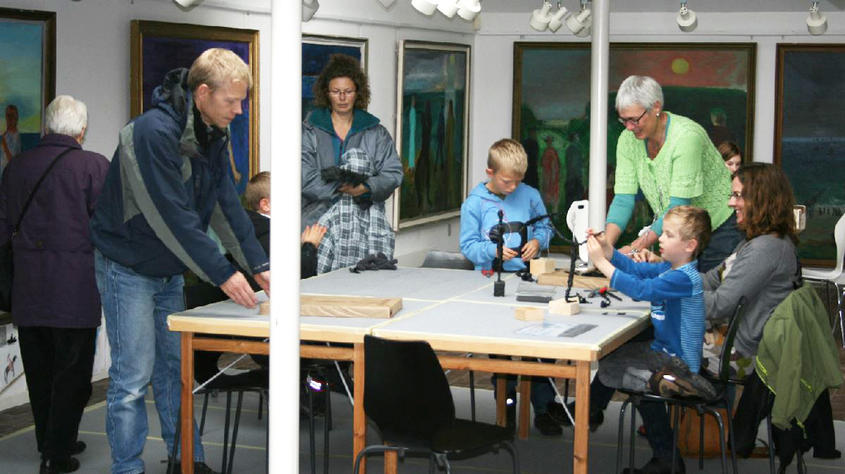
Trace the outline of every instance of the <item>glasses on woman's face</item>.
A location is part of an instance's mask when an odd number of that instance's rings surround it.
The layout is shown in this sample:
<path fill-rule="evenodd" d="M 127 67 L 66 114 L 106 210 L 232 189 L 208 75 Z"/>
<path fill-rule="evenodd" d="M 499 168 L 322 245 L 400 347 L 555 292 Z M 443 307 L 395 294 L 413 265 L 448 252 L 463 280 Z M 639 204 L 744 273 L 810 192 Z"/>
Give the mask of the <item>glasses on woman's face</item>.
<path fill-rule="evenodd" d="M 333 89 L 328 91 L 330 95 L 337 97 L 354 95 L 356 92 L 356 90 L 352 89 L 343 90 Z"/>
<path fill-rule="evenodd" d="M 645 109 L 644 112 L 635 118 L 630 118 L 618 117 L 618 121 L 624 126 L 626 126 L 629 124 L 633 126 L 637 126 L 642 118 L 643 118 L 649 109 Z"/>
<path fill-rule="evenodd" d="M 741 200 L 743 199 L 743 196 L 741 192 L 736 191 L 729 193 L 729 199 Z"/>

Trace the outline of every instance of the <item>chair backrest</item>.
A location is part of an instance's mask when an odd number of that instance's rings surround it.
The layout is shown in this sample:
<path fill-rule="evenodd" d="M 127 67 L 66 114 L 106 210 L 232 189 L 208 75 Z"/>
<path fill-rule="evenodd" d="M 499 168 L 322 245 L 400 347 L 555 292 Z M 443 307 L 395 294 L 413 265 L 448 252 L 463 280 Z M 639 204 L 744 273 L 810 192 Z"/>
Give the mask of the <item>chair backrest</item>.
<path fill-rule="evenodd" d="M 838 220 L 834 230 L 834 238 L 836 246 L 836 264 L 835 271 L 838 275 L 842 273 L 843 269 L 843 260 L 845 260 L 845 213 Z"/>
<path fill-rule="evenodd" d="M 747 299 L 743 295 L 738 302 L 728 327 L 724 342 L 721 349 L 719 366 L 718 379 L 723 382 L 728 382 L 730 379 L 730 369 L 731 355 L 737 330 L 744 315 L 744 306 Z"/>
<path fill-rule="evenodd" d="M 447 426 L 453 422 L 455 417 L 454 405 L 448 382 L 436 355 L 428 343 L 423 341 L 400 341 L 384 339 L 372 336 L 364 336 L 365 362 L 365 383 L 364 406 L 366 414 L 379 427 L 385 442 L 399 442 L 411 440 L 426 444 L 440 427 Z"/>
<path fill-rule="evenodd" d="M 433 250 L 428 252 L 421 266 L 427 268 L 435 268 L 458 269 L 472 270 L 475 268 L 473 263 L 462 254 L 459 252 L 450 252 Z"/>

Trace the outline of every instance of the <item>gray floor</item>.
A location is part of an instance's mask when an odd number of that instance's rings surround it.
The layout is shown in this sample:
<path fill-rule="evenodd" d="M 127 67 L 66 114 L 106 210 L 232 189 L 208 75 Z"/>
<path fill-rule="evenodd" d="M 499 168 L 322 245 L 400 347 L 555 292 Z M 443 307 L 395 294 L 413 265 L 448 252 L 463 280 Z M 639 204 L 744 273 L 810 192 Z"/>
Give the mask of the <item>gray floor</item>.
<path fill-rule="evenodd" d="M 523 474 L 572 472 L 572 430 L 564 429 L 563 437 L 551 438 L 543 437 L 532 428 L 530 438 L 517 442 Z M 245 399 L 233 472 L 250 473 L 265 473 L 265 419 L 257 419 L 258 396 L 248 394 Z M 88 450 L 79 456 L 82 466 L 78 473 L 108 473 L 110 463 L 109 451 L 104 430 L 104 402 L 88 407 L 82 420 L 80 438 L 88 444 Z M 352 419 L 351 407 L 345 397 L 333 393 L 334 428 L 330 433 L 330 473 L 348 473 L 352 471 L 351 447 Z M 29 427 L 0 438 L 0 473 L 9 474 L 37 472 L 38 463 L 33 430 Z M 606 421 L 590 438 L 590 472 L 609 473 L 615 471 L 617 422 L 619 403 L 614 401 L 606 414 Z M 209 464 L 216 469 L 220 469 L 225 396 L 221 395 L 210 403 L 204 443 Z M 163 442 L 158 436 L 159 427 L 151 399 L 147 404 L 150 423 L 150 432 L 143 457 L 148 473 L 164 473 L 166 455 Z M 505 452 L 453 463 L 453 473 L 485 473 L 510 472 L 510 459 Z M 841 460 L 818 460 L 810 456 L 806 458 L 809 473 L 845 473 L 845 463 Z M 486 421 L 493 421 L 492 393 L 487 390 L 478 390 L 478 419 Z M 301 422 L 300 453 L 300 472 L 310 472 L 307 425 Z M 764 473 L 768 471 L 767 459 L 740 459 L 739 464 L 740 473 Z M 468 390 L 456 387 L 453 391 L 459 416 L 469 418 Z M 428 472 L 427 464 L 421 459 L 406 459 L 398 471 L 403 474 Z M 636 464 L 640 465 L 648 460 L 650 453 L 644 438 L 637 439 Z M 322 473 L 322 418 L 317 419 L 317 471 Z M 836 421 L 837 448 L 845 451 L 845 422 Z M 721 473 L 717 458 L 705 460 L 704 473 Z M 370 459 L 370 472 L 380 472 L 382 465 L 380 456 Z M 696 459 L 686 459 L 687 472 L 697 472 Z M 371 431 L 371 440 L 377 440 L 376 434 Z M 787 472 L 797 472 L 793 464 Z M 198 397 L 197 406 L 198 412 L 202 402 Z"/>

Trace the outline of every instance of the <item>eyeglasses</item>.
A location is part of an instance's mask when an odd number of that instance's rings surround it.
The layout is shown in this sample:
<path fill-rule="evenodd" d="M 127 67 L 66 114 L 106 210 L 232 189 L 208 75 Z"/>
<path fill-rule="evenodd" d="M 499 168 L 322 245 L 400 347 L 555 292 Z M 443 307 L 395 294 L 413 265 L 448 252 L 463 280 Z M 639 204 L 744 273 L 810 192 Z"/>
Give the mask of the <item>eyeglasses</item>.
<path fill-rule="evenodd" d="M 728 199 L 742 200 L 743 198 L 743 196 L 741 192 L 738 192 L 734 191 L 736 192 L 731 192 L 728 197 L 730 198 Z"/>
<path fill-rule="evenodd" d="M 639 122 L 645 115 L 648 111 L 650 109 L 646 109 L 641 115 L 636 118 L 628 118 L 618 117 L 618 119 L 617 119 L 623 126 L 627 126 L 627 124 L 631 124 L 633 126 L 637 126 Z"/>
<path fill-rule="evenodd" d="M 329 94 L 330 94 L 337 97 L 343 96 L 347 96 L 356 94 L 356 90 L 350 89 L 346 90 L 329 90 Z"/>

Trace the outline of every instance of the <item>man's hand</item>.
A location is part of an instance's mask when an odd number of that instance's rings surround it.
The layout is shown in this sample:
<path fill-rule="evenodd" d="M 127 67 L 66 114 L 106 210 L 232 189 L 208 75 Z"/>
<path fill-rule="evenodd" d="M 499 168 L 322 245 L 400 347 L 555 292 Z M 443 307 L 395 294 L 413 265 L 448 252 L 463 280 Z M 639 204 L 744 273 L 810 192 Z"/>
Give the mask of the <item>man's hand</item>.
<path fill-rule="evenodd" d="M 368 191 L 367 187 L 363 183 L 356 186 L 353 186 L 347 183 L 348 184 L 343 184 L 337 189 L 342 193 L 347 194 L 353 197 L 360 196 Z"/>
<path fill-rule="evenodd" d="M 535 257 L 539 252 L 540 245 L 538 239 L 530 239 L 522 248 L 522 261 L 528 261 Z"/>
<path fill-rule="evenodd" d="M 265 292 L 269 298 L 270 292 L 270 272 L 269 270 L 254 275 L 253 278 Z"/>
<path fill-rule="evenodd" d="M 253 308 L 257 305 L 257 300 L 253 291 L 243 274 L 237 271 L 226 281 L 219 286 L 224 292 L 228 296 L 235 302 L 247 308 Z M 269 270 L 267 273 L 268 288 L 269 286 Z M 259 281 L 257 274 L 256 281 Z"/>

